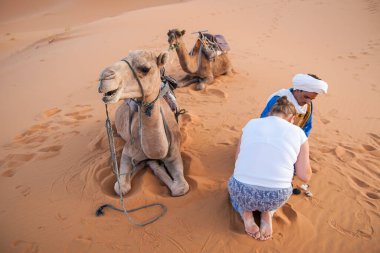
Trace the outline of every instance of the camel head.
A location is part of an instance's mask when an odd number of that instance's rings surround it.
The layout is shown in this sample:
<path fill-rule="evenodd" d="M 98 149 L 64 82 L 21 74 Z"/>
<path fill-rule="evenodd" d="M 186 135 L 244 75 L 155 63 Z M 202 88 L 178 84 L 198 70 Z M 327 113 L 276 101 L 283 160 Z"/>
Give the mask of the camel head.
<path fill-rule="evenodd" d="M 168 36 L 168 41 L 170 50 L 171 49 L 176 49 L 174 48 L 178 47 L 178 39 L 182 37 L 185 33 L 185 30 L 179 31 L 181 30 L 175 29 L 171 29 L 173 30 L 169 30 L 167 34 Z"/>
<path fill-rule="evenodd" d="M 99 82 L 98 92 L 104 94 L 102 99 L 104 103 L 115 103 L 123 99 L 133 98 L 147 100 L 158 95 L 161 83 L 160 76 L 160 69 L 168 60 L 168 52 L 162 52 L 158 54 L 150 51 L 138 50 L 136 51 L 131 51 L 128 56 L 120 61 L 116 62 L 102 71 Z M 141 88 L 140 86 L 138 80 L 141 84 Z"/>

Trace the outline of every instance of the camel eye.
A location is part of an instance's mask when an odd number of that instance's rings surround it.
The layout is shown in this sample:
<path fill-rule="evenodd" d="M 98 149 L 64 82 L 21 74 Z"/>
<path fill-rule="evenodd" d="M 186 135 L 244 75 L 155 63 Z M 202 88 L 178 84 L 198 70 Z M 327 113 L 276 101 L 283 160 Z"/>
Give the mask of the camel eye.
<path fill-rule="evenodd" d="M 145 66 L 141 66 L 137 68 L 139 69 L 138 70 L 145 75 L 148 74 L 149 70 L 150 72 L 150 67 Z"/>

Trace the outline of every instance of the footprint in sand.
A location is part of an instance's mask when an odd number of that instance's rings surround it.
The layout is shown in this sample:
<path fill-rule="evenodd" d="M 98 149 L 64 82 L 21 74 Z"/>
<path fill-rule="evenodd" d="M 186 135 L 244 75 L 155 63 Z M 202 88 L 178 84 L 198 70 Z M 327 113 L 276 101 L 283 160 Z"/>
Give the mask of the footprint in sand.
<path fill-rule="evenodd" d="M 376 134 L 372 133 L 368 133 L 368 134 L 373 142 L 377 145 L 380 146 L 380 137 Z"/>
<path fill-rule="evenodd" d="M 94 111 L 93 110 L 90 105 L 76 105 L 74 111 L 70 112 L 64 114 L 64 118 L 58 122 L 60 124 L 66 126 L 71 126 L 75 127 L 79 126 L 79 122 L 92 117 L 94 116 L 88 112 Z"/>
<path fill-rule="evenodd" d="M 93 243 L 93 241 L 91 237 L 78 236 L 78 237 L 73 240 L 68 246 L 65 252 L 70 253 L 78 253 L 89 252 L 90 249 Z"/>
<path fill-rule="evenodd" d="M 367 171 L 375 178 L 380 178 L 380 174 L 378 170 L 379 166 L 380 168 L 380 163 L 376 160 L 377 161 L 365 160 L 358 159 L 357 162 L 363 168 Z"/>
<path fill-rule="evenodd" d="M 14 144 L 18 145 L 19 144 L 21 145 L 26 144 L 33 147 L 35 146 L 39 146 L 41 143 L 45 142 L 48 138 L 49 137 L 45 134 L 49 131 L 50 123 L 43 123 L 39 124 L 36 124 L 30 127 L 29 129 L 22 133 L 18 135 L 14 138 Z"/>
<path fill-rule="evenodd" d="M 330 123 L 330 120 L 323 118 L 321 118 L 321 121 L 324 125 L 325 123 L 325 125 Z"/>
<path fill-rule="evenodd" d="M 93 117 L 91 114 L 86 114 L 87 112 L 92 111 L 92 109 L 88 109 L 88 110 L 79 111 L 75 112 L 67 113 L 64 115 L 75 120 L 79 120 L 78 121 Z"/>
<path fill-rule="evenodd" d="M 48 159 L 55 156 L 56 156 L 60 154 L 60 150 L 61 150 L 63 146 L 61 145 L 52 145 L 54 146 L 50 146 L 36 150 L 39 152 L 37 158 L 35 159 L 42 160 Z"/>
<path fill-rule="evenodd" d="M 369 198 L 374 199 L 376 200 L 380 198 L 380 196 L 378 194 L 370 192 L 367 192 L 366 194 Z"/>
<path fill-rule="evenodd" d="M 64 215 L 59 212 L 58 212 L 55 217 L 57 219 L 55 220 L 61 221 L 65 221 L 67 218 L 68 217 Z"/>
<path fill-rule="evenodd" d="M 19 185 L 14 188 L 19 191 L 24 197 L 28 196 L 31 192 L 31 188 L 28 186 L 23 185 Z"/>
<path fill-rule="evenodd" d="M 367 2 L 367 11 L 371 14 L 376 14 L 378 11 L 378 1 L 374 0 L 369 0 L 365 1 Z"/>
<path fill-rule="evenodd" d="M 46 111 L 42 113 L 42 116 L 45 118 L 49 118 L 61 112 L 62 110 L 58 108 L 54 107 L 56 108 L 52 108 L 48 110 L 46 110 Z"/>
<path fill-rule="evenodd" d="M 355 159 L 355 154 L 353 152 L 349 151 L 345 148 L 341 146 L 339 146 L 335 148 L 335 155 L 342 161 L 346 162 L 352 160 L 354 157 Z"/>
<path fill-rule="evenodd" d="M 22 165 L 27 162 L 31 161 L 35 156 L 35 154 L 8 154 L 5 158 L 0 161 L 0 168 L 6 168 L 8 169 L 4 172 L 2 174 L 3 177 L 12 177 L 16 172 L 14 169 Z"/>
<path fill-rule="evenodd" d="M 355 54 L 354 56 L 351 52 L 351 54 L 347 56 L 348 58 L 353 59 L 358 59 L 358 58 Z"/>
<path fill-rule="evenodd" d="M 223 91 L 222 91 L 218 89 L 217 89 L 209 88 L 211 89 L 207 89 L 207 94 L 213 95 L 219 98 L 227 98 L 228 96 L 228 94 Z"/>
<path fill-rule="evenodd" d="M 376 148 L 370 145 L 366 144 L 362 144 L 362 147 L 367 151 L 375 151 L 376 149 Z"/>
<path fill-rule="evenodd" d="M 274 216 L 274 219 L 277 223 L 285 225 L 289 225 L 297 221 L 297 213 L 288 202 L 283 207 L 276 212 L 276 216 Z"/>
<path fill-rule="evenodd" d="M 358 178 L 354 176 L 350 176 L 350 177 L 355 184 L 361 188 L 368 188 L 369 186 L 368 184 Z"/>
<path fill-rule="evenodd" d="M 30 253 L 38 253 L 39 251 L 39 244 L 34 242 L 29 242 L 22 240 L 17 240 L 12 243 L 13 248 L 15 248 L 19 251 L 17 252 Z"/>
<path fill-rule="evenodd" d="M 1 174 L 3 177 L 12 177 L 16 174 L 16 170 L 12 169 L 9 169 L 5 171 Z"/>

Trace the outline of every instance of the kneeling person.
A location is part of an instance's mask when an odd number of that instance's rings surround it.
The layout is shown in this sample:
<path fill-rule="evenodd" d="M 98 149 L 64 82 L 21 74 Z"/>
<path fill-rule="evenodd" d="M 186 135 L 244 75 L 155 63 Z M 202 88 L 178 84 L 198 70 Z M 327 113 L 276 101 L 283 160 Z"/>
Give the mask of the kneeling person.
<path fill-rule="evenodd" d="M 296 113 L 294 105 L 284 96 L 279 98 L 272 107 L 268 117 L 250 120 L 243 129 L 241 139 L 237 149 L 235 167 L 233 175 L 228 182 L 228 186 L 231 202 L 234 208 L 241 216 L 244 222 L 246 232 L 251 236 L 257 239 L 266 240 L 272 236 L 272 216 L 275 211 L 287 202 L 292 193 L 292 189 L 291 182 L 293 177 L 294 165 L 296 170 L 296 176 L 304 182 L 308 182 L 312 175 L 309 158 L 309 146 L 307 138 L 303 130 L 297 126 L 293 124 Z M 261 211 L 261 216 L 260 229 L 255 222 L 253 216 L 253 211 Z"/>

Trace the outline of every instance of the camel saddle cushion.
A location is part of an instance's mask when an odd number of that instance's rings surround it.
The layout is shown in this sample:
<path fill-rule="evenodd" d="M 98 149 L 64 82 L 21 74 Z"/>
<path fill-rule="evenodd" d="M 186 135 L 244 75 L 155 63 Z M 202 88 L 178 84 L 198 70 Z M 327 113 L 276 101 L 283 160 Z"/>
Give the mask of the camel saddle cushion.
<path fill-rule="evenodd" d="M 202 52 L 206 57 L 208 60 L 212 60 L 219 55 L 226 53 L 230 50 L 230 48 L 226 40 L 223 35 L 217 34 L 218 35 L 214 35 L 207 33 L 203 33 L 204 37 L 202 42 L 203 46 L 202 48 Z"/>

